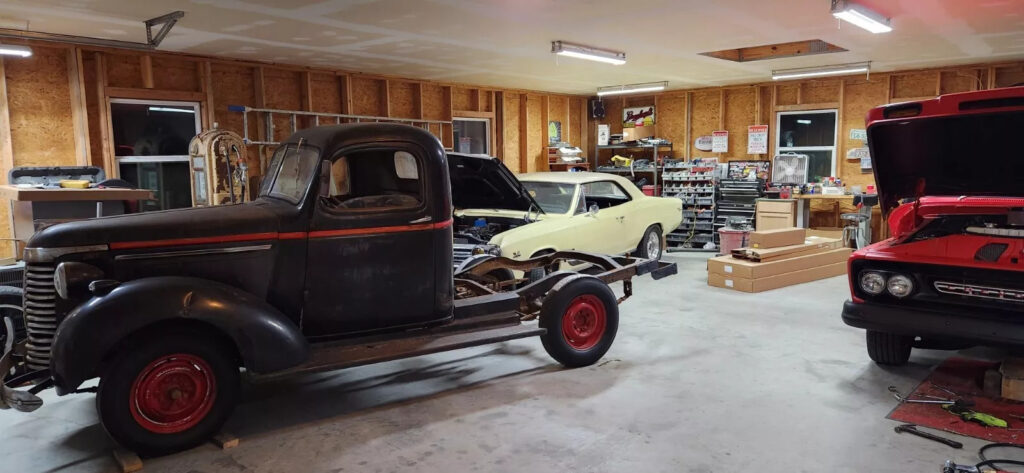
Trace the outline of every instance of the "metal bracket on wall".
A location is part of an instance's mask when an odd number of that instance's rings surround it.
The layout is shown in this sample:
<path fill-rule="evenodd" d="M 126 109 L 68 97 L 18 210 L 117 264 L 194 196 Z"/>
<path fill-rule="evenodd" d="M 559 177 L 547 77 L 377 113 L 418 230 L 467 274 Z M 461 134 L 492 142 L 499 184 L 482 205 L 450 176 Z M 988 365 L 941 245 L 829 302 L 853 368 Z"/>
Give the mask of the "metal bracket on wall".
<path fill-rule="evenodd" d="M 143 43 L 90 37 L 12 29 L 0 29 L 0 38 L 28 39 L 85 45 L 142 50 L 152 50 L 156 49 L 179 19 L 183 17 L 185 13 L 181 11 L 174 12 L 144 21 L 146 31 L 147 41 Z M 153 26 L 161 26 L 154 36 Z"/>

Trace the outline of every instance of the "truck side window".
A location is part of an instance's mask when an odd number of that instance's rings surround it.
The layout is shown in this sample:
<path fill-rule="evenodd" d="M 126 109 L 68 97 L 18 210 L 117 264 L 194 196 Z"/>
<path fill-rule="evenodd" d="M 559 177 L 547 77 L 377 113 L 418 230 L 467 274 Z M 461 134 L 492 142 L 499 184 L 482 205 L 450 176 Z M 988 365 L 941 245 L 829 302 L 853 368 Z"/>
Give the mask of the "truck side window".
<path fill-rule="evenodd" d="M 327 209 L 339 212 L 415 208 L 422 204 L 422 186 L 418 172 L 419 167 L 415 156 L 404 151 L 382 149 L 348 153 L 344 156 L 339 156 L 332 161 L 329 197 L 320 198 L 322 203 Z"/>

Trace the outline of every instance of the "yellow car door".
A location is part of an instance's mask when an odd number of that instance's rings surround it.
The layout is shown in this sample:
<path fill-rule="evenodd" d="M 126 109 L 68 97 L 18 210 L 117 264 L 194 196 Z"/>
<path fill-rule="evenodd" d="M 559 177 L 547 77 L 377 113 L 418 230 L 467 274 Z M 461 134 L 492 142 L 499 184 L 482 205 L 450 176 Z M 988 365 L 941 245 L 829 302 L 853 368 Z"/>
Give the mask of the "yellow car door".
<path fill-rule="evenodd" d="M 621 254 L 632 251 L 635 247 L 637 242 L 631 237 L 629 208 L 627 204 L 630 200 L 629 194 L 624 191 L 617 183 L 610 181 L 598 181 L 582 184 L 581 189 L 588 211 L 587 215 L 594 221 L 594 233 L 587 239 L 592 241 L 595 249 L 586 251 L 593 251 L 609 254 Z"/>

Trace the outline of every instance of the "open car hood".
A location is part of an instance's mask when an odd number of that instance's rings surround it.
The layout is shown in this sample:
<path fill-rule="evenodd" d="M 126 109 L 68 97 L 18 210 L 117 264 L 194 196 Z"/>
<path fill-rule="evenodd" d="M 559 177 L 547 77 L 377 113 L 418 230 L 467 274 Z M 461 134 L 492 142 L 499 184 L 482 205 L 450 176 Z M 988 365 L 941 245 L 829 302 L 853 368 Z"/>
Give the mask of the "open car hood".
<path fill-rule="evenodd" d="M 521 211 L 536 210 L 540 207 L 518 179 L 498 159 L 485 156 L 451 153 L 447 155 L 451 183 L 453 204 L 456 209 L 504 209 Z"/>
<path fill-rule="evenodd" d="M 896 207 L 902 199 L 930 196 L 997 196 L 1024 197 L 1024 151 L 1019 134 L 1024 132 L 1024 86 L 992 90 L 946 95 L 930 100 L 889 105 L 872 109 L 868 115 L 868 141 L 880 203 L 884 212 Z"/>

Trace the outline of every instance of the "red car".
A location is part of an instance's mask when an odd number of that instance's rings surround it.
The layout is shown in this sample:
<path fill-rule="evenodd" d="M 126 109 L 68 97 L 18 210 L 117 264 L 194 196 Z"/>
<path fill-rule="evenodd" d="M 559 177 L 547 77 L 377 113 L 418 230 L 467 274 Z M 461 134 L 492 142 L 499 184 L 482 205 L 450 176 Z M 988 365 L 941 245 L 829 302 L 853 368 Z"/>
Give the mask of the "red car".
<path fill-rule="evenodd" d="M 900 365 L 908 361 L 912 348 L 954 349 L 975 345 L 1024 346 L 1024 86 L 947 95 L 929 100 L 888 105 L 872 109 L 867 116 L 867 134 L 882 211 L 887 214 L 891 237 L 853 253 L 848 263 L 852 298 L 844 304 L 842 320 L 850 326 L 866 329 L 867 355 L 878 364 Z"/>

